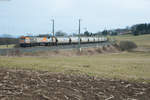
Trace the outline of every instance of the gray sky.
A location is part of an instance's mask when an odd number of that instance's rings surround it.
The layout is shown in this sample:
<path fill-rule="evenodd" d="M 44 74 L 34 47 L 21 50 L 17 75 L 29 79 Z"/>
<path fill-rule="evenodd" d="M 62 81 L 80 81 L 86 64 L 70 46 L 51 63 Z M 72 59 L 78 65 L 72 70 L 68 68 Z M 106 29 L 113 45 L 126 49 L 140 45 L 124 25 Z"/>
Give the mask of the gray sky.
<path fill-rule="evenodd" d="M 135 24 L 140 23 L 149 23 L 150 21 L 150 0 L 12 0 L 8 1 L 0 0 L 0 34 L 11 34 L 20 35 L 28 33 L 39 34 L 45 34 L 51 32 L 52 32 L 51 25 L 52 24 L 51 19 L 55 18 L 56 30 L 56 31 L 61 30 L 68 33 L 77 32 L 78 26 L 78 19 L 81 18 L 82 20 L 82 27 L 82 31 L 84 31 L 85 26 L 89 31 L 94 32 L 100 31 L 104 29 L 108 29 L 121 28 Z"/>

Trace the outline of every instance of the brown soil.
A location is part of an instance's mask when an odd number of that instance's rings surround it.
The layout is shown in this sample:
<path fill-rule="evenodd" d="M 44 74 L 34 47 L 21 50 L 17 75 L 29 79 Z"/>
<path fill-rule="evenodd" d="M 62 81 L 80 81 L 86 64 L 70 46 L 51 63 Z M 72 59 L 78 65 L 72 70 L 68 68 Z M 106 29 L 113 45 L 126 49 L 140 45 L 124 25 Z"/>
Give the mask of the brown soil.
<path fill-rule="evenodd" d="M 10 70 L 1 68 L 0 71 L 0 100 L 149 100 L 150 96 L 150 84 L 146 83 L 136 83 L 119 80 L 115 80 L 103 79 L 95 77 L 93 77 L 85 75 L 67 75 L 58 73 L 42 72 L 27 70 Z"/>

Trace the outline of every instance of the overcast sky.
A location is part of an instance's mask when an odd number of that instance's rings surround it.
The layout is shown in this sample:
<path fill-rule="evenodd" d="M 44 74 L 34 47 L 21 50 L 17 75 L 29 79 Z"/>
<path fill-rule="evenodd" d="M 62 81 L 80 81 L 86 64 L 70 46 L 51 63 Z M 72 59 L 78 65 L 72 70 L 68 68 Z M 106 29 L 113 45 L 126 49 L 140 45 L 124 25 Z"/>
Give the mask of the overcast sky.
<path fill-rule="evenodd" d="M 52 25 L 51 19 L 55 19 L 55 27 L 56 31 L 61 30 L 68 33 L 77 32 L 78 28 L 78 19 L 81 18 L 82 20 L 82 29 L 81 27 L 82 33 L 86 28 L 91 32 L 96 32 L 105 29 L 124 28 L 124 27 L 139 23 L 149 23 L 150 21 L 150 0 L 9 0 L 11 1 L 0 0 L 0 34 L 11 34 L 20 35 L 28 33 L 39 34 L 45 34 L 51 32 L 52 32 L 51 23 Z"/>

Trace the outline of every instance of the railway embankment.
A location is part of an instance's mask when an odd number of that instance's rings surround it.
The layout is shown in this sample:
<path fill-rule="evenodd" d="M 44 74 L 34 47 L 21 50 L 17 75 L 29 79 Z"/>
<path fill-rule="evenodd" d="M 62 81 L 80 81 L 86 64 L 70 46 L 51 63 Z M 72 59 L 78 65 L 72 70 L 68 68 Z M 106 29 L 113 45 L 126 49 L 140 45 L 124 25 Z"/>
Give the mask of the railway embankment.
<path fill-rule="evenodd" d="M 72 53 L 76 53 L 77 52 L 78 54 L 79 49 L 79 45 L 77 44 L 74 45 L 60 45 L 56 46 L 44 47 L 46 46 L 35 47 L 19 48 L 4 49 L 0 49 L 0 55 L 9 56 L 13 56 L 28 55 L 42 55 L 46 54 L 47 56 L 47 53 L 52 54 L 61 54 L 57 52 L 63 52 L 61 51 L 66 52 L 67 50 L 67 53 L 72 52 Z M 80 54 L 86 54 L 87 52 L 91 53 L 89 52 L 94 53 L 94 52 L 96 53 L 100 53 L 109 52 L 107 51 L 113 52 L 114 50 L 112 49 L 116 48 L 112 45 L 114 44 L 110 42 L 106 42 L 102 43 L 97 43 L 85 44 L 81 44 L 80 47 L 81 49 Z"/>

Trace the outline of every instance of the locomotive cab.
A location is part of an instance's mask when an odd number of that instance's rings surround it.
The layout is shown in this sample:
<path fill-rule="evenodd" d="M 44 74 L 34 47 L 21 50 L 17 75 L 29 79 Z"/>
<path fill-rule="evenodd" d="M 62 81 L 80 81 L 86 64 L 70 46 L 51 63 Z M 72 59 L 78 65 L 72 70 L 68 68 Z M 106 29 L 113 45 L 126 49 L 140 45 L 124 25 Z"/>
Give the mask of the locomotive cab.
<path fill-rule="evenodd" d="M 24 47 L 32 45 L 31 44 L 30 37 L 26 37 L 22 36 L 21 38 L 20 36 L 19 42 L 21 47 Z"/>

